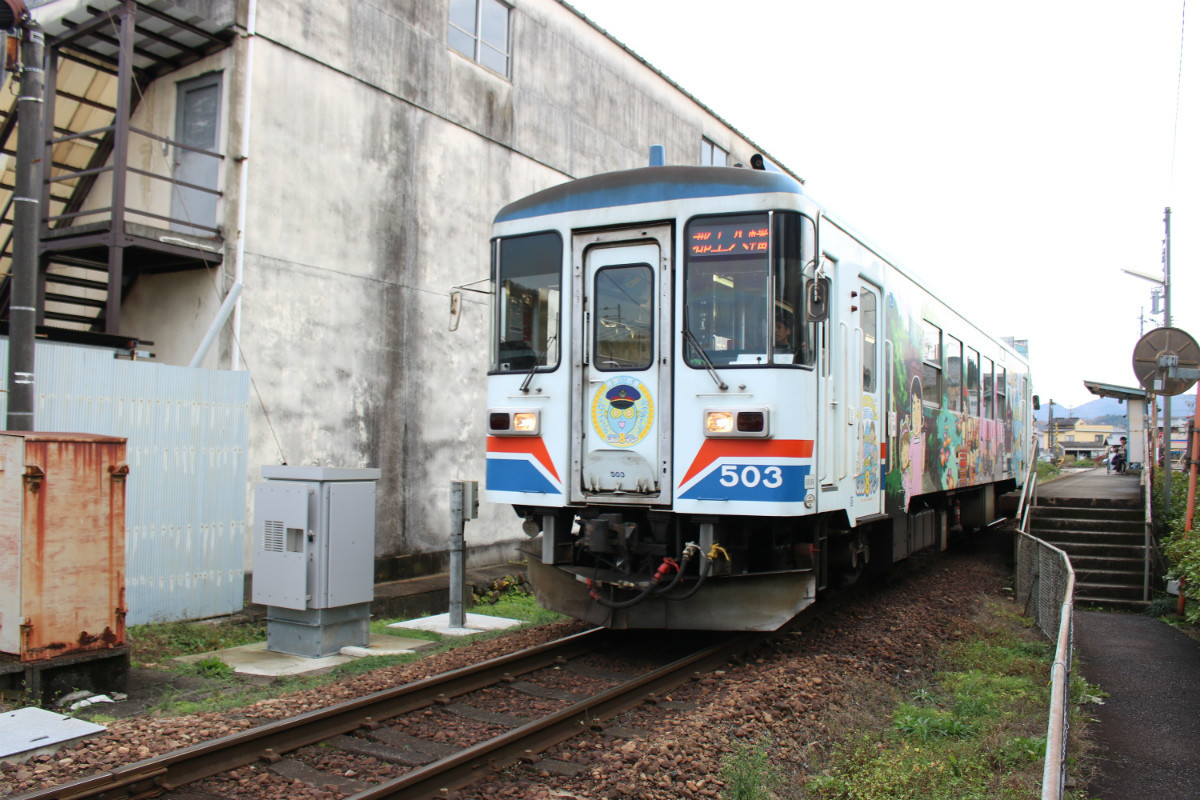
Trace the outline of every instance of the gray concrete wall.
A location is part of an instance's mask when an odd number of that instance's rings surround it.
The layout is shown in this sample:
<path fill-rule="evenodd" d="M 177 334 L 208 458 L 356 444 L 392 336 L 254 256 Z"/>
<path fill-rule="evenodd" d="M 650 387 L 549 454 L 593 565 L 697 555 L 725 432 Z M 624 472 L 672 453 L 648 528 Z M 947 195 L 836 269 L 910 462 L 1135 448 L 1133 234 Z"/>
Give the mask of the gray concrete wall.
<path fill-rule="evenodd" d="M 252 102 L 245 271 L 240 341 L 263 406 L 252 397 L 249 461 L 252 482 L 260 465 L 278 463 L 380 467 L 376 553 L 379 558 L 441 552 L 447 540 L 449 480 L 482 479 L 488 311 L 486 296 L 467 293 L 458 331 L 448 332 L 450 289 L 488 276 L 490 221 L 499 207 L 523 195 L 574 177 L 646 164 L 650 144 L 665 144 L 668 163 L 698 163 L 701 137 L 707 136 L 745 163 L 755 148 L 705 109 L 557 0 L 517 0 L 512 12 L 512 80 L 496 75 L 447 47 L 448 0 L 321 3 L 258 3 Z M 154 340 L 161 359 L 186 364 L 220 300 L 203 279 L 162 276 L 138 281 L 122 320 L 128 331 Z M 228 152 L 235 153 L 245 108 L 238 91 L 246 47 L 242 42 L 213 63 L 225 71 Z M 467 542 L 497 553 L 496 544 L 523 536 L 510 509 L 485 506 L 467 531 Z M 157 126 L 173 125 L 174 81 L 159 80 L 144 105 Z M 236 221 L 236 181 L 229 171 L 223 215 L 230 248 Z M 220 349 L 205 361 L 227 367 L 232 335 L 227 330 Z"/>

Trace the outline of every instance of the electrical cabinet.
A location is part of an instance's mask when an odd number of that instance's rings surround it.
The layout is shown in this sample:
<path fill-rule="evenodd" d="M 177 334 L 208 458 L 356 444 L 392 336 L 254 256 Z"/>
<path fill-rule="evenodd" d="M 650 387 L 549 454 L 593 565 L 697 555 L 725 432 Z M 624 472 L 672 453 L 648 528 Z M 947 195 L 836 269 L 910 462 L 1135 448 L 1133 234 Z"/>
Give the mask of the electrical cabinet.
<path fill-rule="evenodd" d="M 252 601 L 268 606 L 268 649 L 311 656 L 327 655 L 347 645 L 366 646 L 368 638 L 369 606 L 373 598 L 375 522 L 375 492 L 381 470 L 316 467 L 264 466 L 261 473 L 267 480 L 255 485 L 255 546 Z"/>

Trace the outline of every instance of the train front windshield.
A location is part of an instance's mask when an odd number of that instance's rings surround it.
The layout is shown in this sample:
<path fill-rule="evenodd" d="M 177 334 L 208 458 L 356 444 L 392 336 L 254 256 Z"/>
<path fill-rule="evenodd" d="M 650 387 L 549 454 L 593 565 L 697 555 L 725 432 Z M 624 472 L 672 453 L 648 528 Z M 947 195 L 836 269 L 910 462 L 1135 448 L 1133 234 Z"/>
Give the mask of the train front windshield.
<path fill-rule="evenodd" d="M 800 215 L 788 212 L 694 217 L 686 228 L 686 325 L 691 335 L 684 351 L 688 365 L 699 368 L 705 366 L 705 358 L 695 348 L 702 347 L 709 362 L 717 366 L 812 365 L 814 356 L 812 325 L 805 322 L 804 232 L 811 230 L 811 223 Z"/>

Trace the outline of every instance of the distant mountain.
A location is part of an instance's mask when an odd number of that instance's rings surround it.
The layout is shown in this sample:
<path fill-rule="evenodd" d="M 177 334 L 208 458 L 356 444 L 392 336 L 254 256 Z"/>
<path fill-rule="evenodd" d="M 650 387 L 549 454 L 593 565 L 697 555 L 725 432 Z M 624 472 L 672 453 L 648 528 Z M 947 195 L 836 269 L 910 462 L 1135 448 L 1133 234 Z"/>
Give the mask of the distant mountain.
<path fill-rule="evenodd" d="M 1098 398 L 1094 400 L 1076 407 L 1067 407 L 1055 403 L 1054 410 L 1055 418 L 1077 417 L 1096 424 L 1110 424 L 1119 425 L 1123 424 L 1127 414 L 1127 408 L 1124 403 L 1112 398 Z M 1172 400 L 1172 416 L 1176 419 L 1194 414 L 1195 400 L 1194 391 L 1187 394 L 1175 396 Z M 1043 400 L 1041 409 L 1034 412 L 1035 419 L 1044 422 L 1048 420 L 1049 404 Z M 1120 422 L 1115 422 L 1104 417 L 1120 418 Z M 1159 407 L 1161 414 L 1162 404 L 1160 398 Z"/>

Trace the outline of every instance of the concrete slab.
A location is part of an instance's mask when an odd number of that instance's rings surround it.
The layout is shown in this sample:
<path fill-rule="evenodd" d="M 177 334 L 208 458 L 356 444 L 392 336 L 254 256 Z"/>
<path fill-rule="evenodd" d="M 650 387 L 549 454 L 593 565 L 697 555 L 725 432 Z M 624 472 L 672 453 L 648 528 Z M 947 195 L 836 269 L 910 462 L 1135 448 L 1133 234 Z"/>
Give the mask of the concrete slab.
<path fill-rule="evenodd" d="M 370 634 L 367 647 L 343 647 L 338 654 L 318 658 L 268 651 L 266 641 L 175 659 L 181 662 L 189 663 L 215 657 L 231 667 L 239 674 L 270 676 L 302 675 L 331 669 L 360 657 L 371 656 L 408 654 L 433 645 L 430 641 L 387 634 Z"/>
<path fill-rule="evenodd" d="M 64 746 L 104 731 L 104 726 L 33 707 L 26 707 L 0 714 L 0 760 L 13 763 L 21 763 L 37 755 L 52 753 Z"/>
<path fill-rule="evenodd" d="M 455 627 L 450 625 L 449 612 L 436 615 L 392 623 L 387 628 L 426 630 L 449 636 L 465 636 L 488 631 L 508 629 L 523 624 L 518 620 L 479 614 L 464 614 L 464 627 Z"/>

